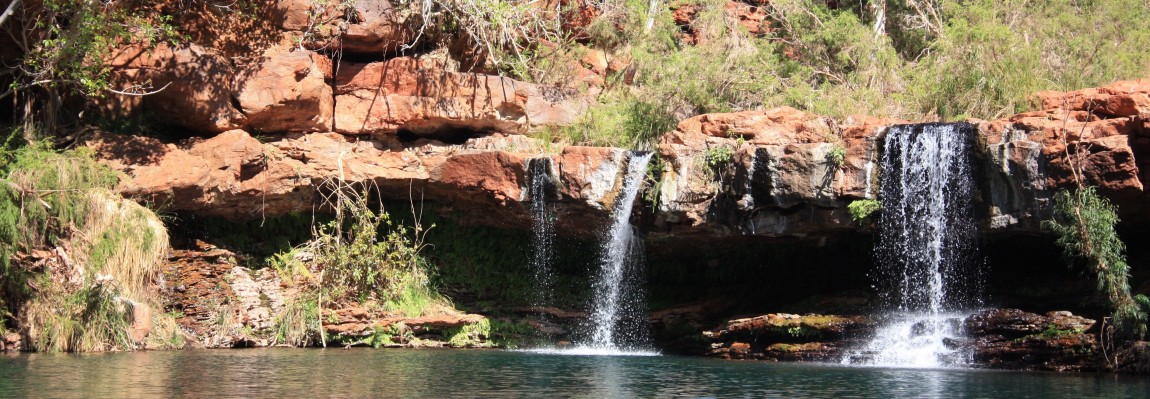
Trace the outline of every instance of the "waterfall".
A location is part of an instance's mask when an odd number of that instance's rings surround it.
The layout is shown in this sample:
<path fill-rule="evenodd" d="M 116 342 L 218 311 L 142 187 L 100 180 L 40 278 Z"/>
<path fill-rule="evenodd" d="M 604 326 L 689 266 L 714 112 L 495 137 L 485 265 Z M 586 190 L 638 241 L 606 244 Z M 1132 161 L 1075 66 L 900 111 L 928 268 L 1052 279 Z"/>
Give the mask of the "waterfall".
<path fill-rule="evenodd" d="M 913 367 L 938 367 L 965 363 L 968 356 L 947 345 L 949 340 L 960 337 L 963 312 L 979 305 L 980 276 L 974 253 L 976 227 L 972 214 L 973 179 L 969 157 L 974 129 L 970 124 L 919 124 L 893 126 L 889 130 L 883 146 L 880 195 L 883 205 L 876 254 L 879 266 L 874 276 L 883 301 L 891 310 L 872 341 L 859 351 L 848 353 L 842 363 Z"/>
<path fill-rule="evenodd" d="M 602 239 L 599 273 L 593 286 L 594 296 L 592 306 L 590 340 L 587 346 L 591 348 L 612 350 L 629 349 L 642 345 L 647 341 L 645 298 L 643 275 L 643 241 L 637 238 L 629 220 L 635 200 L 643 181 L 651 154 L 635 152 L 631 154 L 621 189 L 615 202 L 611 225 Z"/>
<path fill-rule="evenodd" d="M 551 293 L 553 288 L 552 249 L 554 242 L 555 232 L 554 227 L 555 217 L 552 207 L 547 200 L 555 191 L 552 169 L 552 160 L 548 158 L 533 158 L 528 161 L 528 181 L 527 194 L 532 214 L 532 252 L 530 265 L 535 289 L 532 300 L 532 305 L 539 307 L 551 305 Z"/>

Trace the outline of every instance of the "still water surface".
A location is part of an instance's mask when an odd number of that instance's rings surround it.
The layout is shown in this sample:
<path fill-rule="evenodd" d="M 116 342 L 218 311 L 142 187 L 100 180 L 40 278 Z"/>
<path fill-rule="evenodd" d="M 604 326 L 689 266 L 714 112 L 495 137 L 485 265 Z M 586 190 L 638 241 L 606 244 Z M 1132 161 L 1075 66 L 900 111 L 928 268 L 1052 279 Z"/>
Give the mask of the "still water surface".
<path fill-rule="evenodd" d="M 249 350 L 203 350 L 98 354 L 84 355 L 46 354 L 0 355 L 0 397 L 185 397 L 208 398 L 231 397 L 405 397 L 434 398 L 457 397 L 700 397 L 857 398 L 1150 398 L 1150 378 L 1095 374 L 1060 374 L 965 370 L 868 368 L 823 365 L 729 361 L 667 356 L 645 357 L 579 356 L 503 351 L 368 349 L 339 350 L 253 349 Z"/>

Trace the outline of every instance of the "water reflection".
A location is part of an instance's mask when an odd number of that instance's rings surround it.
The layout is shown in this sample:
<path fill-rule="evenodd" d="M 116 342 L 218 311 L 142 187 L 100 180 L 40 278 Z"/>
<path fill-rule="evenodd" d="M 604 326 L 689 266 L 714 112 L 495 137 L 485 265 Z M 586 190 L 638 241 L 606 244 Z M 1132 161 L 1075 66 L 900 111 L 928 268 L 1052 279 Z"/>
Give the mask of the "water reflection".
<path fill-rule="evenodd" d="M 1038 398 L 1051 397 L 1104 398 L 1144 397 L 1150 390 L 1150 380 L 1143 378 L 1109 375 L 1033 373 L 935 369 L 900 369 L 726 361 L 666 356 L 658 357 L 564 356 L 517 352 L 424 350 L 318 350 L 265 349 L 69 355 L 44 354 L 0 356 L 0 397 L 461 397 L 666 397 L 913 398 L 984 397 Z"/>

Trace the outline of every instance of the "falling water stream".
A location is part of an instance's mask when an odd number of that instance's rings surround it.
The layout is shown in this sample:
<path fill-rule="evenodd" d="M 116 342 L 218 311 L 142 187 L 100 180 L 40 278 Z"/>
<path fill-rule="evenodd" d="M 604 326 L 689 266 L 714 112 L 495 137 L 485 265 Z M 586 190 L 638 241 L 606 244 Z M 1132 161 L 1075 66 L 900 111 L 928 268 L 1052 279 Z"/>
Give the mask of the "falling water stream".
<path fill-rule="evenodd" d="M 906 367 L 939 367 L 961 365 L 969 361 L 969 356 L 947 344 L 949 340 L 960 336 L 963 311 L 978 307 L 980 279 L 974 254 L 975 225 L 972 214 L 973 183 L 969 158 L 972 127 L 967 124 L 919 124 L 894 126 L 889 129 L 883 149 L 881 168 L 881 234 L 875 251 L 880 265 L 875 275 L 880 293 L 892 312 L 885 315 L 874 339 L 862 348 L 845 356 L 842 363 Z"/>
<path fill-rule="evenodd" d="M 554 224 L 555 220 L 554 213 L 548 197 L 552 195 L 555 187 L 552 170 L 552 163 L 550 158 L 535 158 L 528 161 L 528 180 L 527 194 L 532 214 L 532 243 L 531 266 L 534 288 L 533 305 L 537 307 L 551 306 L 551 301 L 550 295 L 553 290 L 552 250 L 555 234 Z"/>
<path fill-rule="evenodd" d="M 644 271 L 644 251 L 642 239 L 637 236 L 630 222 L 633 206 L 642 184 L 652 154 L 644 152 L 631 152 L 627 164 L 627 169 L 613 206 L 611 223 L 601 238 L 598 273 L 593 278 L 591 312 L 585 339 L 573 347 L 561 349 L 534 348 L 529 352 L 574 355 L 604 355 L 650 356 L 659 354 L 649 349 L 649 327 L 646 318 L 646 305 Z M 532 185 L 528 192 L 533 201 L 536 251 L 533 260 L 544 263 L 550 257 L 550 250 L 539 246 L 552 244 L 551 236 L 542 230 L 553 229 L 553 223 L 542 220 L 549 214 L 546 209 L 536 210 L 536 206 L 544 207 L 545 200 L 536 201 L 535 176 L 544 174 L 531 165 Z M 540 273 L 540 265 L 535 265 L 536 274 Z"/>
<path fill-rule="evenodd" d="M 594 285 L 594 299 L 591 317 L 592 333 L 589 346 L 597 348 L 619 349 L 640 344 L 646 340 L 645 331 L 637 321 L 645 318 L 643 306 L 643 286 L 635 281 L 641 271 L 643 251 L 643 241 L 636 238 L 630 221 L 633 205 L 646 172 L 647 165 L 651 157 L 651 153 L 632 153 L 624 180 L 612 214 L 612 223 L 603 240 L 599 274 Z"/>

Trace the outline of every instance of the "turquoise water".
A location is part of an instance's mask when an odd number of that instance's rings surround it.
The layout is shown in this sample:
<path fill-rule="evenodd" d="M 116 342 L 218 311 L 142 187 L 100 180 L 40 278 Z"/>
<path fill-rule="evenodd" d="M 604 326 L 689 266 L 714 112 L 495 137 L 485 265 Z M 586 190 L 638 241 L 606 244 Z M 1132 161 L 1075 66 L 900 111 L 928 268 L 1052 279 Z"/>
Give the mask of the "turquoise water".
<path fill-rule="evenodd" d="M 289 397 L 293 398 L 332 397 L 720 397 L 843 398 L 1137 398 L 1150 396 L 1150 378 L 1096 374 L 1064 374 L 963 370 L 886 369 L 785 363 L 744 362 L 667 356 L 645 357 L 579 356 L 500 351 L 369 349 L 250 349 L 117 353 L 82 355 L 47 354 L 0 355 L 0 397 Z"/>

